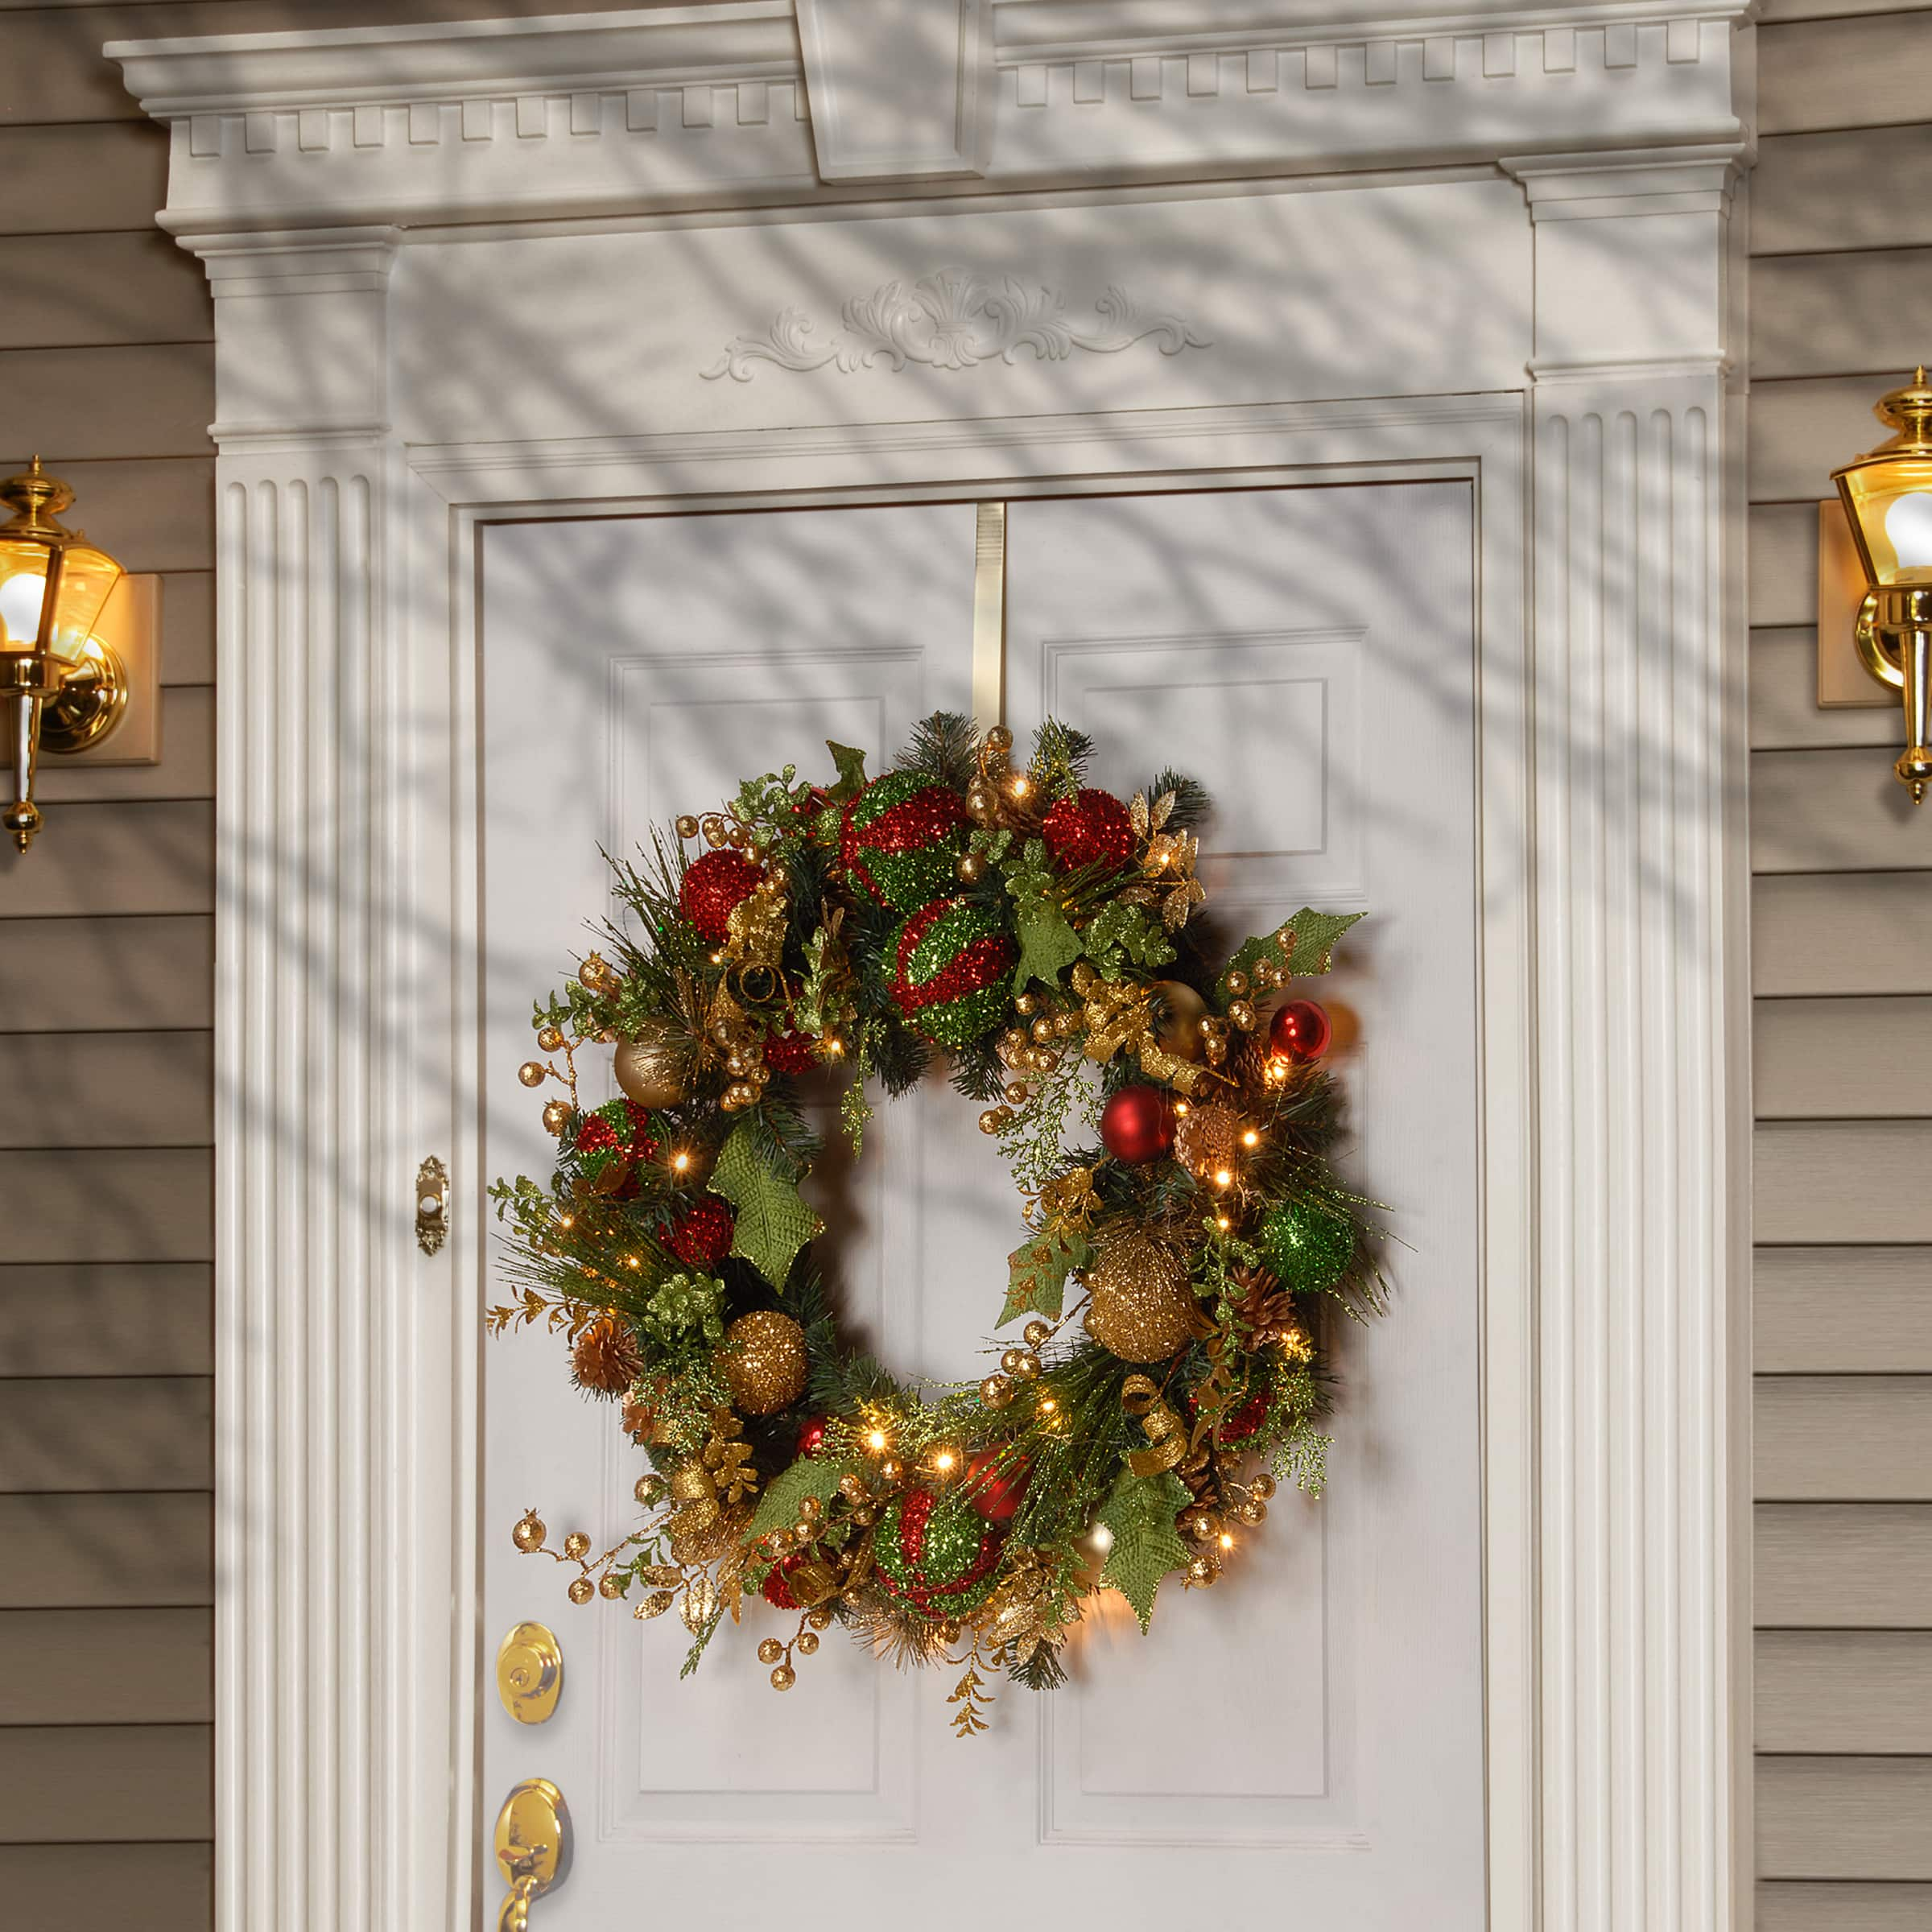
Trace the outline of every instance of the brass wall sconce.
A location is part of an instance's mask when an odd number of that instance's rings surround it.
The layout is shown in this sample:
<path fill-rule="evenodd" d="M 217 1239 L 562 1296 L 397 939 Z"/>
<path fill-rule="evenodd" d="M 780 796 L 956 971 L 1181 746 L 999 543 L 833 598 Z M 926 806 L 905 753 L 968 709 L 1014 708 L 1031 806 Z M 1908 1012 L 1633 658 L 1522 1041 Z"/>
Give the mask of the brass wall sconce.
<path fill-rule="evenodd" d="M 40 752 L 80 752 L 114 733 L 126 712 L 130 685 L 121 654 L 94 634 L 103 607 L 123 572 L 116 559 L 58 520 L 74 499 L 68 485 L 44 472 L 36 455 L 27 471 L 0 481 L 0 503 L 14 513 L 0 527 L 0 700 L 5 701 L 15 796 L 0 814 L 0 824 L 23 854 L 28 849 L 43 819 L 33 796 Z"/>
<path fill-rule="evenodd" d="M 1932 389 L 1921 365 L 1909 384 L 1883 397 L 1875 412 L 1895 432 L 1885 443 L 1833 473 L 1868 589 L 1854 626 L 1859 658 L 1872 677 L 1902 693 L 1906 746 L 1893 770 L 1918 804 L 1932 781 Z"/>

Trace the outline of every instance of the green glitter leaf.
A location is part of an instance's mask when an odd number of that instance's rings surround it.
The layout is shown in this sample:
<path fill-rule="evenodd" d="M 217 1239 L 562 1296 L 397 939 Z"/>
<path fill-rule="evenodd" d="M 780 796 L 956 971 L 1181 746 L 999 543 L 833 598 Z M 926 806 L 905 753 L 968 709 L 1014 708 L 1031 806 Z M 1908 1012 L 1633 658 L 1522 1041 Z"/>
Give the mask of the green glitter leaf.
<path fill-rule="evenodd" d="M 801 1505 L 808 1496 L 826 1504 L 837 1492 L 841 1477 L 861 1467 L 856 1459 L 801 1455 L 767 1482 L 744 1540 L 751 1544 L 770 1530 L 789 1526 L 797 1520 Z"/>
<path fill-rule="evenodd" d="M 863 750 L 829 740 L 825 741 L 838 774 L 837 782 L 825 795 L 832 802 L 842 803 L 863 790 L 867 782 L 865 769 L 866 754 Z"/>
<path fill-rule="evenodd" d="M 733 1130 L 718 1156 L 709 1187 L 732 1203 L 737 1216 L 731 1254 L 748 1261 L 775 1288 L 782 1288 L 797 1252 L 820 1231 L 819 1219 L 803 1203 L 795 1184 L 780 1176 L 759 1157 L 755 1124 L 747 1120 Z"/>
<path fill-rule="evenodd" d="M 1050 896 L 1021 896 L 1016 906 L 1016 926 L 1021 951 L 1014 980 L 1016 989 L 1023 989 L 1032 978 L 1051 988 L 1057 984 L 1059 975 L 1082 956 L 1083 943 L 1057 903 Z"/>
<path fill-rule="evenodd" d="M 1331 969 L 1334 945 L 1366 914 L 1323 914 L 1305 906 L 1286 919 L 1278 931 L 1248 939 L 1234 953 L 1217 982 L 1216 993 L 1222 1005 L 1230 997 L 1226 983 L 1228 974 L 1237 971 L 1249 974 L 1262 960 L 1270 960 L 1292 977 L 1324 974 Z M 1283 947 L 1280 931 L 1292 931 L 1292 947 Z"/>
<path fill-rule="evenodd" d="M 1159 1582 L 1167 1573 L 1186 1567 L 1190 1554 L 1174 1527 L 1174 1518 L 1193 1499 L 1186 1484 L 1170 1471 L 1149 1476 L 1136 1476 L 1124 1468 L 1097 1514 L 1114 1538 L 1100 1578 L 1102 1584 L 1118 1589 L 1130 1601 L 1144 1633 L 1149 1627 Z"/>
<path fill-rule="evenodd" d="M 1009 1255 L 1009 1279 L 1005 1303 L 996 1326 L 1003 1326 L 1024 1313 L 1034 1312 L 1057 1321 L 1062 1311 L 1067 1275 L 1084 1269 L 1092 1261 L 1092 1249 L 1079 1233 L 1048 1228 Z"/>

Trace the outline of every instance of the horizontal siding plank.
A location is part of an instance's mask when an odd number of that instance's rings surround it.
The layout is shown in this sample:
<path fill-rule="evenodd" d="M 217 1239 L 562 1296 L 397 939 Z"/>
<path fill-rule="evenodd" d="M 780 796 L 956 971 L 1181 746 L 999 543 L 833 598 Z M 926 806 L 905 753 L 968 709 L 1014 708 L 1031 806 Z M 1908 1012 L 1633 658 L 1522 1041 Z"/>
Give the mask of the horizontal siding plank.
<path fill-rule="evenodd" d="M 1750 767 L 1750 860 L 1754 873 L 1864 872 L 1932 867 L 1932 811 L 1918 808 L 1893 775 L 1893 761 L 1882 749 L 1845 749 L 1753 753 Z"/>
<path fill-rule="evenodd" d="M 1752 503 L 1797 501 L 1811 504 L 1832 493 L 1831 470 L 1882 442 L 1889 432 L 1874 416 L 1873 407 L 1884 394 L 1910 381 L 1911 365 L 1865 374 L 1766 382 L 1753 379 L 1749 401 L 1748 491 Z"/>
<path fill-rule="evenodd" d="M 160 343 L 198 343 L 212 365 L 213 311 L 206 277 L 196 258 L 159 230 L 90 235 L 13 236 L 0 238 L 0 340 L 14 348 L 108 346 Z"/>
<path fill-rule="evenodd" d="M 135 1149 L 110 1151 L 0 1151 L 0 1196 L 8 1211 L 0 1220 L 0 1264 L 52 1262 L 203 1261 L 212 1260 L 212 1154 L 205 1149 Z"/>
<path fill-rule="evenodd" d="M 1753 1510 L 1753 1612 L 1760 1628 L 1932 1629 L 1932 1507 L 1907 1505 L 1760 1504 Z"/>
<path fill-rule="evenodd" d="M 1753 1135 L 1754 1238 L 1765 1245 L 1910 1244 L 1932 1241 L 1932 1191 L 1924 1180 L 1932 1165 L 1932 1121 L 1897 1122 L 1763 1123 Z"/>
<path fill-rule="evenodd" d="M 0 1567 L 0 1609 L 208 1605 L 213 1602 L 212 1498 L 204 1493 L 125 1492 L 0 1495 L 0 1543 L 8 1558 Z"/>
<path fill-rule="evenodd" d="M 212 1830 L 212 1732 L 206 1725 L 109 1726 L 72 1728 L 22 1727 L 7 1731 L 0 1744 L 0 1843 L 85 1843 L 97 1840 L 207 1840 Z"/>
<path fill-rule="evenodd" d="M 161 683 L 165 687 L 212 685 L 215 679 L 213 572 L 204 571 L 173 571 L 163 574 L 161 586 Z"/>
<path fill-rule="evenodd" d="M 1877 994 L 1932 993 L 1932 892 L 1924 879 L 1909 873 L 1769 875 L 1753 880 L 1752 895 L 1752 989 L 1760 996 L 1794 997 L 1828 993 Z"/>
<path fill-rule="evenodd" d="M 1758 1119 L 1901 1118 L 1932 1114 L 1932 997 L 1759 1001 L 1754 1003 L 1752 1044 L 1755 1110 Z M 4 1065 L 4 1044 L 0 1042 L 0 1067 Z"/>
<path fill-rule="evenodd" d="M 109 549 L 126 569 L 134 573 L 212 570 L 213 559 L 213 457 L 76 459 L 55 447 L 41 451 L 45 465 L 72 487 L 76 500 L 71 520 Z M 23 469 L 31 452 L 16 444 L 15 454 L 0 461 L 0 474 Z"/>
<path fill-rule="evenodd" d="M 0 1377 L 206 1376 L 213 1373 L 213 1270 L 207 1264 L 118 1265 L 105 1266 L 51 1263 L 0 1268 Z"/>
<path fill-rule="evenodd" d="M 0 1645 L 15 1660 L 31 1660 L 31 1666 L 0 1674 L 0 1726 L 114 1724 L 206 1724 L 212 1721 L 213 1614 L 204 1608 L 0 1612 Z"/>
<path fill-rule="evenodd" d="M 1754 1650 L 1756 1744 L 1760 1752 L 1888 1754 L 1932 1753 L 1932 1632 L 1767 1631 L 1758 1634 Z"/>
<path fill-rule="evenodd" d="M 8 396 L 8 436 L 15 444 L 44 452 L 59 450 L 67 460 L 199 456 L 213 450 L 205 431 L 215 415 L 213 357 L 204 344 L 158 344 L 123 347 L 0 348 L 0 392 Z"/>
<path fill-rule="evenodd" d="M 1792 1881 L 1762 1883 L 1756 1889 L 1756 1932 L 1922 1932 L 1932 1923 L 1932 1885 L 1832 1883 Z"/>
<path fill-rule="evenodd" d="M 1918 122 L 1926 118 L 1926 76 L 1932 69 L 1932 14 L 1901 12 L 1841 18 L 1830 21 L 1765 25 L 1757 33 L 1758 125 L 1765 136 Z"/>
<path fill-rule="evenodd" d="M 52 234 L 110 231 L 151 232 L 156 211 L 166 204 L 169 136 L 159 124 L 124 121 L 52 126 L 0 126 L 0 178 L 34 182 L 33 193 L 14 195 L 0 216 L 0 233 Z"/>
<path fill-rule="evenodd" d="M 1932 246 L 1932 123 L 1876 129 L 1761 138 L 1750 188 L 1750 247 L 1754 255 Z"/>
<path fill-rule="evenodd" d="M 1750 272 L 1750 369 L 1753 382 L 1782 378 L 1831 376 L 1912 366 L 1926 350 L 1925 315 L 1932 309 L 1932 246 L 1764 258 L 1754 263 Z"/>
<path fill-rule="evenodd" d="M 1783 1375 L 1757 1377 L 1753 1392 L 1754 1495 L 1765 1501 L 1921 1501 L 1932 1499 L 1932 1380 L 1910 1375 Z"/>
<path fill-rule="evenodd" d="M 0 1034 L 0 1088 L 13 1104 L 0 1111 L 0 1148 L 28 1145 L 43 1149 L 208 1146 L 213 1140 L 213 1041 L 207 1032 Z"/>
<path fill-rule="evenodd" d="M 123 1377 L 100 1382 L 79 1378 L 18 1379 L 0 1385 L 0 1493 L 207 1491 L 213 1481 L 213 1382 L 204 1377 Z"/>
<path fill-rule="evenodd" d="M 213 920 L 204 914 L 143 918 L 85 918 L 7 920 L 0 928 L 0 1034 L 76 1030 L 207 1029 L 213 1025 Z"/>
<path fill-rule="evenodd" d="M 1752 1314 L 1754 1367 L 1759 1374 L 1798 1373 L 1932 1373 L 1932 1247 L 1860 1247 L 1763 1248 L 1754 1257 Z"/>
<path fill-rule="evenodd" d="M 1765 1757 L 1756 1766 L 1758 1872 L 1763 1878 L 1897 1880 L 1932 1879 L 1932 1759 L 1867 1757 Z"/>
<path fill-rule="evenodd" d="M 1753 750 L 1849 746 L 1878 748 L 1902 745 L 1902 712 L 1896 695 L 1872 683 L 1874 702 L 1868 705 L 1823 708 L 1818 702 L 1818 642 L 1815 625 L 1753 630 L 1749 646 L 1749 742 Z"/>
<path fill-rule="evenodd" d="M 145 799 L 204 799 L 213 797 L 215 762 L 215 702 L 212 685 L 163 688 L 160 700 L 160 758 L 154 764 L 127 765 L 46 755 L 40 765 L 36 799 L 50 806 L 75 803 L 128 802 Z M 11 774 L 11 756 L 0 769 Z"/>
<path fill-rule="evenodd" d="M 163 801 L 67 805 L 51 812 L 33 851 L 23 857 L 8 846 L 0 847 L 0 919 L 146 914 L 207 914 L 213 907 L 213 808 L 206 802 Z"/>
<path fill-rule="evenodd" d="M 1817 519 L 1814 503 L 1752 506 L 1748 515 L 1748 603 L 1751 625 L 1767 627 L 1815 625 L 1817 608 Z"/>
<path fill-rule="evenodd" d="M 92 1844 L 82 1860 L 64 1845 L 0 1846 L 0 1894 L 6 1901 L 15 1932 L 207 1932 L 213 1919 L 212 1847 L 207 1843 Z"/>
<path fill-rule="evenodd" d="M 1762 0 L 1756 15 L 1760 23 L 1831 19 L 1848 15 L 1922 10 L 1927 0 Z M 0 4 L 10 4 L 13 0 L 0 0 Z"/>

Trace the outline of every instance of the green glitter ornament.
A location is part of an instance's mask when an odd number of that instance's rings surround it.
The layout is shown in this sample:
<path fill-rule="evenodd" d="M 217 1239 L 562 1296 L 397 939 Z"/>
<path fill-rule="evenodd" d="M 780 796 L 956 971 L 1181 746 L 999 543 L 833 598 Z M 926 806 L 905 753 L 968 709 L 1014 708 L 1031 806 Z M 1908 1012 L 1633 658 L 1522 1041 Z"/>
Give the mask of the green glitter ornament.
<path fill-rule="evenodd" d="M 1340 1209 L 1319 1201 L 1303 1200 L 1279 1205 L 1269 1214 L 1260 1231 L 1259 1242 L 1266 1265 L 1284 1289 L 1296 1295 L 1330 1292 L 1340 1280 L 1354 1259 L 1356 1236 L 1351 1217 Z"/>
<path fill-rule="evenodd" d="M 908 914 L 954 890 L 959 859 L 966 848 L 970 828 L 963 801 L 956 794 L 918 774 L 890 771 L 867 786 L 845 807 L 840 832 L 840 862 L 853 884 L 881 903 Z"/>
<path fill-rule="evenodd" d="M 932 1491 L 923 1488 L 910 1489 L 890 1502 L 880 1517 L 873 1542 L 874 1571 L 882 1587 L 894 1597 L 932 1621 L 959 1620 L 980 1607 L 991 1592 L 1005 1532 L 953 1498 L 943 1501 Z"/>
<path fill-rule="evenodd" d="M 1013 993 L 1012 971 L 1018 953 L 1013 942 L 997 914 L 963 899 L 947 899 L 927 905 L 906 921 L 895 944 L 894 1001 L 914 1030 L 939 1045 L 958 1049 L 999 1024 L 1010 1005 Z"/>

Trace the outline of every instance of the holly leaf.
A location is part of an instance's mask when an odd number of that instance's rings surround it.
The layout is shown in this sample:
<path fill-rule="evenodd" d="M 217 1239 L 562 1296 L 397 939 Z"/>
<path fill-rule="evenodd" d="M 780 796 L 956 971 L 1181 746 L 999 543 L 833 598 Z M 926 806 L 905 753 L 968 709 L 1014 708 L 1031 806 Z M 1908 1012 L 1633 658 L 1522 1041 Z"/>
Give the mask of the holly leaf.
<path fill-rule="evenodd" d="M 799 1249 L 820 1232 L 819 1218 L 804 1205 L 795 1184 L 780 1175 L 759 1157 L 754 1124 L 748 1120 L 736 1128 L 720 1149 L 709 1187 L 730 1202 L 736 1213 L 732 1254 L 750 1263 L 774 1287 L 782 1289 Z"/>
<path fill-rule="evenodd" d="M 1046 894 L 1028 892 L 1017 898 L 1016 926 L 1020 943 L 1020 955 L 1014 980 L 1015 989 L 1023 989 L 1032 978 L 1051 988 L 1057 985 L 1059 975 L 1082 956 L 1083 943 L 1054 898 Z"/>
<path fill-rule="evenodd" d="M 770 1480 L 765 1487 L 745 1539 L 752 1542 L 773 1528 L 788 1527 L 798 1519 L 800 1506 L 807 1497 L 816 1497 L 823 1505 L 837 1492 L 840 1478 L 860 1468 L 856 1460 L 833 1456 L 800 1456 Z"/>
<path fill-rule="evenodd" d="M 1226 984 L 1227 974 L 1236 971 L 1249 973 L 1263 959 L 1270 960 L 1292 977 L 1324 974 L 1331 969 L 1333 948 L 1342 935 L 1367 914 L 1361 913 L 1340 914 L 1321 914 L 1305 906 L 1284 922 L 1276 931 L 1249 939 L 1235 952 L 1217 984 L 1216 991 L 1223 1005 L 1229 997 Z M 1285 934 L 1291 943 L 1283 945 Z"/>
<path fill-rule="evenodd" d="M 825 795 L 834 803 L 844 803 L 865 788 L 866 782 L 865 770 L 865 754 L 863 750 L 828 740 L 826 745 L 832 754 L 838 775 L 836 784 L 828 789 Z"/>
<path fill-rule="evenodd" d="M 1022 1314 L 1034 1312 L 1057 1320 L 1061 1315 L 1067 1275 L 1084 1269 L 1092 1260 L 1092 1249 L 1078 1232 L 1049 1228 L 1009 1254 L 1009 1281 L 1005 1307 L 995 1326 L 1003 1326 Z"/>
<path fill-rule="evenodd" d="M 1135 906 L 1115 899 L 1101 908 L 1089 922 L 1084 936 L 1084 947 L 1096 968 L 1109 982 L 1117 982 L 1129 963 L 1150 969 L 1170 962 L 1177 956 L 1160 923 Z"/>
<path fill-rule="evenodd" d="M 1144 1633 L 1149 1627 L 1159 1583 L 1163 1575 L 1187 1566 L 1190 1554 L 1174 1527 L 1174 1518 L 1193 1499 L 1186 1484 L 1170 1471 L 1140 1477 L 1123 1468 L 1097 1514 L 1113 1538 L 1101 1575 L 1101 1584 L 1119 1589 L 1130 1601 Z"/>

